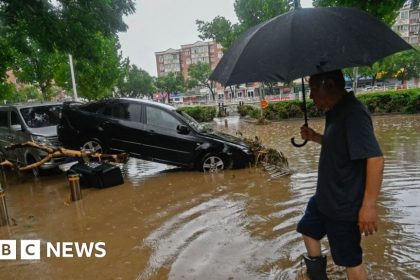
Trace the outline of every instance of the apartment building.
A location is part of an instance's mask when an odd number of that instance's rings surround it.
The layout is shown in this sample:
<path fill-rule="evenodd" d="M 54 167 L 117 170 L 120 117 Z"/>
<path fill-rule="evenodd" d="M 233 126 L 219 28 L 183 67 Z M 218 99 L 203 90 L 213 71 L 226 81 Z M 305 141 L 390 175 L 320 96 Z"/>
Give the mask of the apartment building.
<path fill-rule="evenodd" d="M 400 10 L 399 14 L 393 27 L 396 32 L 407 42 L 415 47 L 420 46 L 420 10 L 419 6 L 415 7 L 413 6 L 412 1 L 406 1 L 404 5 Z"/>
<path fill-rule="evenodd" d="M 180 49 L 170 49 L 160 52 L 155 52 L 157 71 L 157 76 L 160 77 L 172 72 L 179 72 L 183 74 L 184 79 L 188 79 L 188 70 L 190 65 L 200 62 L 209 63 L 213 70 L 223 55 L 221 45 L 214 41 L 208 42 L 197 41 L 196 43 L 191 44 L 181 45 Z"/>
<path fill-rule="evenodd" d="M 177 72 L 182 73 L 184 79 L 187 80 L 189 78 L 188 73 L 189 67 L 193 64 L 201 62 L 210 64 L 212 70 L 217 66 L 223 55 L 222 48 L 220 44 L 214 41 L 206 42 L 198 41 L 194 43 L 182 45 L 180 49 L 173 49 L 171 48 L 165 51 L 155 53 L 157 69 L 157 76 L 160 77 L 172 72 Z M 226 88 L 216 82 L 215 91 L 217 100 L 222 100 L 234 98 L 240 98 L 253 97 L 255 96 L 254 91 L 259 85 L 259 83 L 249 83 L 240 85 L 236 87 L 230 87 Z M 208 92 L 208 89 L 204 88 L 199 92 Z"/>

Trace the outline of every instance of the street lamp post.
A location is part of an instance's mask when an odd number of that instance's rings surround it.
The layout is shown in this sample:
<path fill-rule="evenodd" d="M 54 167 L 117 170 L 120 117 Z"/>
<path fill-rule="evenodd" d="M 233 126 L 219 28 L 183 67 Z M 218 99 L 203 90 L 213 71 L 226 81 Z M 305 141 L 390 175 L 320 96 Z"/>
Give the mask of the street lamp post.
<path fill-rule="evenodd" d="M 73 97 L 74 101 L 77 101 L 78 98 L 77 93 L 75 77 L 74 72 L 72 56 L 73 55 L 69 54 L 69 61 L 71 74 L 73 90 Z"/>

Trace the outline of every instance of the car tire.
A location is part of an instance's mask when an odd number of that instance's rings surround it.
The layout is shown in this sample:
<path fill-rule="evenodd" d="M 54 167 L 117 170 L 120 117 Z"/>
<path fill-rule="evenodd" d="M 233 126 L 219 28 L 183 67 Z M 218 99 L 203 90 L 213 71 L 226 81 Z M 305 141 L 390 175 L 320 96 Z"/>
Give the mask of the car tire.
<path fill-rule="evenodd" d="M 200 163 L 199 167 L 201 171 L 206 172 L 212 173 L 221 171 L 227 168 L 228 168 L 229 162 L 226 158 L 225 156 L 218 154 L 210 153 L 206 153 L 208 154 L 205 154 Z"/>
<path fill-rule="evenodd" d="M 95 139 L 91 139 L 86 141 L 85 141 L 82 146 L 82 149 L 87 150 L 89 150 L 95 152 L 102 153 L 105 151 L 105 147 L 104 146 L 99 140 Z"/>

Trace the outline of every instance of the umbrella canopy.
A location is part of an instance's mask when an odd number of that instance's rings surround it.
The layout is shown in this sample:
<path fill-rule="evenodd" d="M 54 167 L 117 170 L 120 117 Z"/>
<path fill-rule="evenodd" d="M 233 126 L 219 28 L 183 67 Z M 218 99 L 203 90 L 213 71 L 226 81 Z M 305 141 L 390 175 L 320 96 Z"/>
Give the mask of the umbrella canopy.
<path fill-rule="evenodd" d="M 209 80 L 215 80 L 226 86 L 245 82 L 290 81 L 303 76 L 349 67 L 368 65 L 393 53 L 411 48 L 412 47 L 384 24 L 368 14 L 359 10 L 350 8 L 301 8 L 273 18 L 252 28 L 236 40 L 229 50 L 223 57 L 211 75 Z"/>

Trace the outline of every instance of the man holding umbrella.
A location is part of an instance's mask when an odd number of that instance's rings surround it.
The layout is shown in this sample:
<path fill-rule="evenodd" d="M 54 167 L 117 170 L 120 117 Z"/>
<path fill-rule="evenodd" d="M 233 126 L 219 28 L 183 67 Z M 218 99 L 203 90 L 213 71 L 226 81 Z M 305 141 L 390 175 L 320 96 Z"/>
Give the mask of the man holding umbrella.
<path fill-rule="evenodd" d="M 376 201 L 382 181 L 383 159 L 382 154 L 373 132 L 372 122 L 366 108 L 350 93 L 345 92 L 343 74 L 339 69 L 373 64 L 376 61 L 397 52 L 413 48 L 382 22 L 365 12 L 350 8 L 298 8 L 294 10 L 278 16 L 251 28 L 239 37 L 224 55 L 211 75 L 209 80 L 217 81 L 226 86 L 255 81 L 292 81 L 300 77 L 302 82 L 302 93 L 305 93 L 303 77 L 310 75 L 311 96 L 317 107 L 326 110 L 326 127 L 323 136 L 309 128 L 305 103 L 305 94 L 302 94 L 302 106 L 305 123 L 301 131 L 301 137 L 306 140 L 301 144 L 297 144 L 292 137 L 292 144 L 297 147 L 303 147 L 308 140 L 322 144 L 316 195 L 310 200 L 305 214 L 298 226 L 298 231 L 302 233 L 308 250 L 306 262 L 310 279 L 327 279 L 325 268 L 325 258 L 321 257 L 320 240 L 324 235 L 328 236 L 334 261 L 338 264 L 347 267 L 348 279 L 367 279 L 366 273 L 362 264 L 362 251 L 360 245 L 361 233 L 368 235 L 373 234 L 377 229 Z"/>
<path fill-rule="evenodd" d="M 338 70 L 314 75 L 310 78 L 311 97 L 318 108 L 326 111 L 326 122 L 324 135 L 319 134 L 307 126 L 301 126 L 301 135 L 303 139 L 315 142 L 322 145 L 319 163 L 318 178 L 316 193 L 310 200 L 304 215 L 298 225 L 297 230 L 302 234 L 308 253 L 304 258 L 310 279 L 327 279 L 326 270 L 326 257 L 321 255 L 321 249 L 320 240 L 326 235 L 329 241 L 332 257 L 335 263 L 346 268 L 348 279 L 367 279 L 367 275 L 362 263 L 361 234 L 372 235 L 378 228 L 378 221 L 376 209 L 376 203 L 382 181 L 382 176 L 384 164 L 382 153 L 374 135 L 372 122 L 366 107 L 357 100 L 352 92 L 346 93 L 342 72 Z"/>

